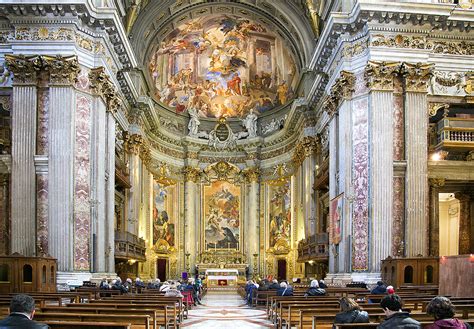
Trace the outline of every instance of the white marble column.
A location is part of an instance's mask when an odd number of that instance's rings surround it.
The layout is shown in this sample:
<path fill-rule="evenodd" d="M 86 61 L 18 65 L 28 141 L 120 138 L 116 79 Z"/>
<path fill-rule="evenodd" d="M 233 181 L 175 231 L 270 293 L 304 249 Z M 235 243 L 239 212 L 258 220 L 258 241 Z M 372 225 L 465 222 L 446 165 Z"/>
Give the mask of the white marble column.
<path fill-rule="evenodd" d="M 184 235 L 185 243 L 184 254 L 190 253 L 189 257 L 185 257 L 185 270 L 189 270 L 192 274 L 196 260 L 196 255 L 199 251 L 197 248 L 198 245 L 197 240 L 197 229 L 196 223 L 197 213 L 196 209 L 197 191 L 197 184 L 199 176 L 199 169 L 191 167 L 186 167 L 185 170 L 185 220 Z"/>
<path fill-rule="evenodd" d="M 240 241 L 242 251 L 245 251 L 246 246 L 248 248 L 247 259 L 253 259 L 253 254 L 259 254 L 260 234 L 260 229 L 259 224 L 260 220 L 259 211 L 260 202 L 259 195 L 260 197 L 259 184 L 259 172 L 257 168 L 249 168 L 246 172 L 246 176 L 248 184 L 248 209 L 247 226 L 246 224 L 247 229 L 244 235 L 244 240 Z M 257 273 L 253 273 L 253 266 L 249 267 L 251 276 Z"/>
<path fill-rule="evenodd" d="M 51 78 L 50 89 L 50 111 L 49 122 L 50 126 L 49 157 L 49 248 L 51 256 L 58 259 L 58 271 L 74 271 L 74 251 L 74 226 L 72 220 L 74 216 L 74 181 L 75 109 L 75 93 L 72 84 L 74 80 L 72 76 L 70 80 L 55 79 Z"/>
<path fill-rule="evenodd" d="M 427 256 L 428 252 L 428 214 L 427 210 L 428 196 L 427 162 L 428 154 L 428 137 L 427 139 L 428 123 L 427 82 L 430 76 L 431 66 L 429 65 L 409 64 L 405 63 L 404 67 L 406 91 L 405 98 L 405 122 L 406 160 L 407 164 L 406 173 L 406 256 L 411 257 L 419 255 Z"/>
<path fill-rule="evenodd" d="M 125 148 L 129 155 L 129 166 L 131 187 L 129 191 L 129 202 L 128 213 L 126 219 L 126 231 L 127 231 L 138 236 L 139 222 L 140 195 L 141 187 L 140 177 L 141 163 L 139 156 L 140 149 L 144 141 L 143 137 L 137 134 L 127 135 L 125 142 Z"/>
<path fill-rule="evenodd" d="M 11 253 L 17 253 L 27 256 L 35 256 L 36 250 L 36 201 L 35 170 L 34 157 L 36 150 L 37 92 L 37 85 L 36 69 L 33 63 L 36 59 L 17 56 L 5 56 L 9 71 L 13 73 L 12 109 L 11 113 L 12 136 L 11 201 Z"/>
<path fill-rule="evenodd" d="M 108 108 L 107 115 L 107 136 L 106 165 L 106 202 L 105 231 L 106 229 L 105 238 L 106 242 L 105 243 L 105 264 L 106 262 L 105 270 L 109 273 L 115 273 L 115 262 L 114 258 L 115 242 L 114 220 L 115 212 L 114 214 L 115 200 L 115 119 L 113 113 Z"/>

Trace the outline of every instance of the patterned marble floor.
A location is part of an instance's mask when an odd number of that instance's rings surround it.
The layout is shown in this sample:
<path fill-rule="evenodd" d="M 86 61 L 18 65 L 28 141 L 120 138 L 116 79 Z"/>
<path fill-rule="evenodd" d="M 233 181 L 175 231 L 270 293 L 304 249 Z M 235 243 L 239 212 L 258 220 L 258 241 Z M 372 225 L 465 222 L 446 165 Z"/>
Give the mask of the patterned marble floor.
<path fill-rule="evenodd" d="M 184 321 L 182 327 L 197 329 L 227 329 L 236 328 L 243 329 L 247 328 L 256 329 L 271 328 L 274 326 L 266 318 L 266 314 L 265 310 L 252 308 L 248 307 L 243 299 L 235 292 L 217 292 L 209 291 L 202 301 L 203 306 L 198 306 L 189 311 L 188 319 Z"/>

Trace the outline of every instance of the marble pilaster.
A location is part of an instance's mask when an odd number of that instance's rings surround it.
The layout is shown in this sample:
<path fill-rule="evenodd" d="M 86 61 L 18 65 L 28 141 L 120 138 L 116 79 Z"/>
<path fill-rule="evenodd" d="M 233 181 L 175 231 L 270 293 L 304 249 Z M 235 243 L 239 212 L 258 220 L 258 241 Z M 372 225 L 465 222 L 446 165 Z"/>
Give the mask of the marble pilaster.
<path fill-rule="evenodd" d="M 13 83 L 11 121 L 12 159 L 11 177 L 15 177 L 11 183 L 11 253 L 17 253 L 27 256 L 36 256 L 36 192 L 34 156 L 36 152 L 37 106 L 37 73 L 41 66 L 39 56 L 31 57 L 6 55 L 5 58 L 9 71 L 13 73 Z"/>
<path fill-rule="evenodd" d="M 106 222 L 105 229 L 106 227 L 105 258 L 106 263 L 105 267 L 107 272 L 111 273 L 115 272 L 115 261 L 114 257 L 115 241 L 114 221 L 115 191 L 115 119 L 113 113 L 109 110 L 107 113 L 107 137 L 106 176 L 106 211 L 105 218 Z"/>
<path fill-rule="evenodd" d="M 260 204 L 259 171 L 255 166 L 254 168 L 249 168 L 245 173 L 249 189 L 248 190 L 248 207 L 247 228 L 245 238 L 246 243 L 241 243 L 241 250 L 248 255 L 259 254 L 260 237 L 259 216 L 260 212 L 259 208 Z M 253 266 L 249 266 L 251 276 L 258 273 L 253 273 Z"/>
<path fill-rule="evenodd" d="M 144 141 L 143 136 L 136 134 L 135 134 L 125 136 L 125 149 L 129 155 L 129 165 L 131 188 L 129 191 L 129 204 L 127 218 L 126 217 L 127 225 L 127 231 L 138 236 L 139 223 L 140 193 L 140 177 L 141 163 L 139 155 L 141 146 L 143 145 Z"/>
<path fill-rule="evenodd" d="M 427 84 L 431 74 L 432 66 L 427 64 L 412 64 L 404 63 L 401 71 L 405 79 L 405 132 L 406 154 L 407 167 L 406 168 L 406 223 L 406 256 L 411 257 L 419 255 L 427 256 L 428 251 L 428 219 L 427 215 L 428 193 L 427 167 L 428 149 L 427 140 L 428 122 Z"/>
<path fill-rule="evenodd" d="M 76 100 L 73 85 L 79 71 L 79 65 L 75 56 L 64 58 L 60 57 L 46 58 L 47 64 L 50 69 L 50 88 L 49 95 L 50 99 L 49 116 L 49 143 L 48 148 L 49 162 L 48 177 L 49 219 L 48 223 L 49 239 L 49 254 L 58 260 L 58 271 L 70 271 L 74 270 L 73 257 L 75 228 L 71 220 L 74 216 L 74 187 L 75 179 L 74 174 L 75 134 Z"/>
<path fill-rule="evenodd" d="M 188 166 L 184 168 L 185 184 L 184 188 L 185 190 L 185 223 L 184 234 L 185 246 L 184 250 L 185 256 L 188 252 L 190 257 L 185 257 L 185 269 L 193 272 L 196 261 L 196 255 L 198 251 L 196 248 L 197 244 L 196 232 L 197 232 L 196 222 L 197 216 L 196 202 L 197 198 L 197 183 L 199 180 L 200 172 L 198 168 Z"/>

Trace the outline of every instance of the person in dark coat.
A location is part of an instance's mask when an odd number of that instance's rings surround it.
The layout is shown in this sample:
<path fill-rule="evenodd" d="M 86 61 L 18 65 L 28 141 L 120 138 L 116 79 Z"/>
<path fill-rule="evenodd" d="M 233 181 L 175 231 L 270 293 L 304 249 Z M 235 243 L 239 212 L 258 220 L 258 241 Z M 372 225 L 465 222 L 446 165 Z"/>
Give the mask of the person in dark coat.
<path fill-rule="evenodd" d="M 274 279 L 273 279 L 271 284 L 269 286 L 269 290 L 277 290 L 281 287 L 280 286 L 278 282 L 278 280 Z"/>
<path fill-rule="evenodd" d="M 329 287 L 326 285 L 324 280 L 319 280 L 319 287 L 323 289 L 325 289 Z"/>
<path fill-rule="evenodd" d="M 339 301 L 341 312 L 336 315 L 334 323 L 338 324 L 345 323 L 369 323 L 369 317 L 367 312 L 362 310 L 360 306 L 351 298 L 346 297 L 342 297 Z M 335 328 L 335 326 L 332 327 Z"/>
<path fill-rule="evenodd" d="M 386 318 L 377 328 L 384 329 L 391 329 L 395 328 L 400 329 L 417 329 L 422 328 L 419 322 L 411 318 L 409 312 L 402 312 L 402 306 L 403 304 L 401 299 L 397 294 L 392 294 L 384 297 L 380 303 L 380 305 L 384 311 Z"/>
<path fill-rule="evenodd" d="M 312 280 L 310 284 L 310 288 L 307 291 L 304 296 L 306 297 L 309 296 L 321 296 L 326 295 L 326 291 L 323 289 L 319 287 L 319 284 L 317 280 Z"/>
<path fill-rule="evenodd" d="M 280 283 L 280 287 L 277 291 L 277 296 L 293 296 L 293 288 L 286 283 L 284 281 Z"/>
<path fill-rule="evenodd" d="M 110 286 L 107 279 L 105 277 L 101 282 L 99 286 L 99 289 L 104 290 L 109 290 L 110 288 Z"/>
<path fill-rule="evenodd" d="M 451 328 L 456 329 L 469 329 L 473 328 L 468 324 L 458 319 L 454 318 L 455 312 L 454 306 L 448 298 L 440 296 L 433 298 L 427 306 L 426 313 L 434 316 L 435 322 L 424 328 L 431 329 Z"/>
<path fill-rule="evenodd" d="M 269 289 L 269 285 L 270 285 L 267 279 L 263 279 L 260 283 L 258 289 L 258 291 L 267 291 Z"/>
<path fill-rule="evenodd" d="M 386 294 L 386 288 L 387 288 L 383 281 L 379 281 L 378 280 L 377 285 L 373 290 L 372 288 L 371 294 L 377 294 L 379 295 Z"/>
<path fill-rule="evenodd" d="M 32 320 L 34 316 L 35 310 L 35 301 L 31 296 L 23 294 L 18 294 L 13 297 L 10 303 L 10 312 L 9 316 L 0 321 L 0 328 L 11 328 L 34 329 L 46 329 L 50 326 Z"/>

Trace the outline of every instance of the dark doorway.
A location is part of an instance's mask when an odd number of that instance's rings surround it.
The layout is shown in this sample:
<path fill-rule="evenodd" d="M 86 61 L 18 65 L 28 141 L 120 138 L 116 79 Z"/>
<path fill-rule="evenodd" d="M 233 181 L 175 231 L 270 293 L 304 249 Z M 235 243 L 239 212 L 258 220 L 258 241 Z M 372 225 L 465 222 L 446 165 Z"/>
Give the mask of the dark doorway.
<path fill-rule="evenodd" d="M 161 282 L 162 282 L 166 281 L 167 263 L 167 259 L 157 259 L 157 278 L 159 278 Z"/>
<path fill-rule="evenodd" d="M 282 259 L 278 260 L 278 272 L 277 274 L 279 282 L 281 280 L 285 280 L 287 279 L 286 275 L 286 264 L 287 266 L 286 260 Z"/>

